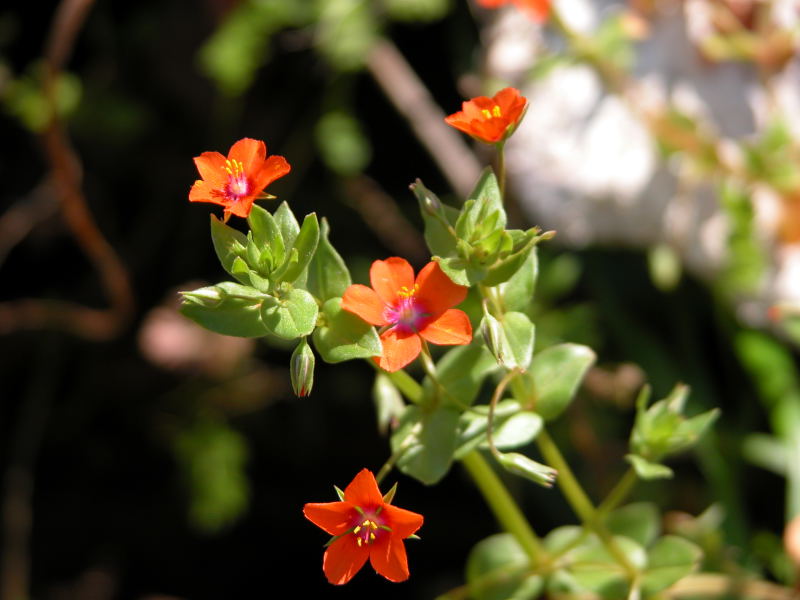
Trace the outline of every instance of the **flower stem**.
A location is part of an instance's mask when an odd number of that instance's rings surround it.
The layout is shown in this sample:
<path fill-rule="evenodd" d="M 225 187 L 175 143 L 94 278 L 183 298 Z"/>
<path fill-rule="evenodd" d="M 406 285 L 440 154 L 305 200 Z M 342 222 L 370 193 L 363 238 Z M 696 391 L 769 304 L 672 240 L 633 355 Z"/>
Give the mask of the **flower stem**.
<path fill-rule="evenodd" d="M 505 184 L 506 174 L 504 152 L 505 140 L 496 145 L 497 149 L 497 175 L 498 185 L 501 197 L 504 199 L 505 193 Z"/>
<path fill-rule="evenodd" d="M 604 516 L 616 508 L 628 495 L 638 480 L 635 470 L 631 467 L 623 476 L 617 484 L 607 496 L 597 509 L 599 515 Z"/>
<path fill-rule="evenodd" d="M 542 429 L 536 439 L 540 450 L 549 464 L 558 471 L 559 475 L 557 481 L 564 495 L 586 528 L 592 530 L 600 539 L 614 558 L 623 568 L 632 581 L 638 573 L 636 568 L 618 546 L 613 537 L 602 522 L 601 515 L 578 482 L 560 451 L 546 430 Z"/>
<path fill-rule="evenodd" d="M 513 535 L 534 564 L 542 565 L 548 561 L 546 552 L 541 542 L 514 500 L 500 479 L 478 451 L 473 450 L 461 459 L 463 464 L 475 482 L 498 521 L 505 530 Z"/>

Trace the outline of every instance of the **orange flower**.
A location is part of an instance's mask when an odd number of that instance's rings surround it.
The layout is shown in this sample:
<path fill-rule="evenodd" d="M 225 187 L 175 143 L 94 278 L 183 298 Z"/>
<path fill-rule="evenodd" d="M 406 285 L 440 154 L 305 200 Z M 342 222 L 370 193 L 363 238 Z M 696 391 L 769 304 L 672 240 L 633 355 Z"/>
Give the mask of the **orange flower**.
<path fill-rule="evenodd" d="M 423 515 L 393 506 L 381 494 L 373 474 L 368 469 L 362 469 L 345 489 L 342 501 L 326 503 L 307 503 L 303 510 L 305 517 L 334 537 L 323 556 L 323 570 L 329 582 L 338 585 L 347 583 L 363 566 L 368 558 L 376 571 L 390 581 L 399 582 L 408 579 L 409 573 L 406 553 L 403 540 L 414 534 L 423 525 Z"/>
<path fill-rule="evenodd" d="M 551 0 L 477 0 L 478 4 L 485 8 L 496 8 L 511 3 L 515 4 L 519 9 L 526 13 L 535 21 L 540 23 L 546 21 L 549 15 Z"/>
<path fill-rule="evenodd" d="M 517 89 L 509 87 L 500 91 L 492 98 L 481 96 L 462 103 L 462 110 L 445 118 L 446 123 L 479 140 L 489 144 L 495 144 L 503 141 L 513 133 L 523 116 L 527 105 L 527 99 L 519 93 Z"/>
<path fill-rule="evenodd" d="M 470 343 L 473 334 L 469 319 L 463 311 L 450 308 L 463 301 L 469 288 L 453 283 L 444 273 L 436 262 L 431 262 L 422 269 L 415 281 L 413 269 L 405 259 L 392 257 L 384 261 L 375 261 L 369 271 L 372 288 L 358 284 L 349 286 L 343 295 L 341 307 L 371 324 L 380 327 L 388 327 L 381 334 L 383 352 L 381 357 L 375 359 L 380 367 L 391 372 L 399 370 L 415 359 L 421 351 L 423 340 L 439 345 L 462 345 Z"/>
<path fill-rule="evenodd" d="M 242 217 L 248 217 L 253 203 L 258 198 L 271 197 L 262 193 L 265 187 L 277 179 L 289 173 L 291 167 L 283 156 L 271 156 L 267 158 L 267 150 L 264 141 L 245 138 L 236 142 L 229 151 L 227 158 L 218 152 L 205 152 L 193 159 L 202 178 L 194 183 L 189 194 L 189 200 L 193 202 L 210 202 L 224 207 L 224 221 L 227 221 L 231 214 Z"/>

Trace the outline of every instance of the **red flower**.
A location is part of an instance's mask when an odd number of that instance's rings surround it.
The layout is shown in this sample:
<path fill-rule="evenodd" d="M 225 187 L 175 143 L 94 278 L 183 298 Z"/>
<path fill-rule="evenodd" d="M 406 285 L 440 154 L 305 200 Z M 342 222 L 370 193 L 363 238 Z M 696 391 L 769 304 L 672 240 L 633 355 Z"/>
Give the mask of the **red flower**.
<path fill-rule="evenodd" d="M 551 0 L 477 0 L 478 4 L 486 8 L 496 8 L 512 2 L 521 10 L 526 13 L 535 21 L 540 23 L 546 21 L 549 15 Z"/>
<path fill-rule="evenodd" d="M 409 576 L 408 564 L 403 540 L 416 532 L 423 525 L 423 515 L 393 506 L 381 494 L 373 474 L 368 469 L 362 469 L 344 490 L 343 501 L 326 503 L 307 503 L 303 510 L 305 517 L 334 537 L 323 556 L 323 570 L 329 582 L 338 585 L 347 583 L 363 566 L 368 558 L 376 571 L 390 581 L 397 582 L 406 580 Z"/>
<path fill-rule="evenodd" d="M 446 123 L 486 143 L 495 144 L 504 140 L 513 133 L 524 114 L 527 104 L 527 99 L 519 93 L 517 89 L 509 87 L 500 91 L 492 98 L 481 96 L 462 103 L 462 110 L 445 118 Z"/>
<path fill-rule="evenodd" d="M 473 334 L 469 319 L 463 311 L 450 308 L 463 301 L 469 288 L 453 283 L 444 273 L 436 262 L 431 262 L 422 269 L 415 281 L 413 269 L 405 259 L 392 257 L 384 261 L 375 261 L 369 270 L 372 288 L 357 284 L 349 286 L 343 295 L 341 307 L 371 324 L 380 327 L 389 327 L 380 334 L 383 351 L 381 357 L 375 359 L 380 367 L 391 372 L 399 370 L 416 358 L 422 350 L 422 339 L 437 345 L 462 345 L 470 343 Z"/>
<path fill-rule="evenodd" d="M 210 202 L 224 207 L 224 221 L 227 221 L 231 214 L 242 217 L 247 217 L 255 200 L 260 197 L 269 197 L 262 195 L 265 186 L 290 172 L 290 166 L 283 156 L 271 156 L 267 158 L 267 150 L 264 141 L 245 138 L 238 141 L 231 147 L 227 158 L 218 152 L 205 152 L 193 159 L 202 178 L 194 183 L 189 194 L 189 200 L 193 202 Z"/>

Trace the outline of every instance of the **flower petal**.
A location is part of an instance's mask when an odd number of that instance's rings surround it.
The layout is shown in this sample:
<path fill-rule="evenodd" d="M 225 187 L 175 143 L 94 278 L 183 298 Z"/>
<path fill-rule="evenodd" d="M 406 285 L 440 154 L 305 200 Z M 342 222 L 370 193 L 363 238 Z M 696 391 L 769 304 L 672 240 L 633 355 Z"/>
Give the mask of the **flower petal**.
<path fill-rule="evenodd" d="M 365 468 L 358 473 L 344 491 L 344 497 L 346 502 L 366 510 L 369 507 L 375 509 L 379 506 L 383 506 L 383 499 L 374 476 L 371 471 Z"/>
<path fill-rule="evenodd" d="M 350 529 L 353 525 L 354 518 L 359 515 L 350 502 L 330 502 L 328 503 L 308 503 L 304 505 L 303 512 L 306 518 L 319 527 L 331 535 L 341 535 Z"/>
<path fill-rule="evenodd" d="M 510 87 L 502 89 L 493 97 L 501 111 L 506 127 L 517 123 L 521 118 L 527 105 L 527 99 L 519 93 L 517 89 Z"/>
<path fill-rule="evenodd" d="M 446 311 L 437 319 L 429 323 L 419 331 L 419 335 L 428 342 L 439 345 L 464 345 L 470 343 L 472 339 L 472 328 L 468 317 L 463 311 L 456 309 L 451 309 Z"/>
<path fill-rule="evenodd" d="M 256 195 L 261 192 L 271 183 L 279 178 L 284 176 L 290 172 L 291 168 L 287 160 L 281 156 L 269 156 L 259 171 L 253 175 L 253 191 Z"/>
<path fill-rule="evenodd" d="M 353 284 L 346 289 L 342 298 L 341 308 L 356 315 L 371 325 L 384 326 L 389 324 L 384 315 L 386 307 L 384 303 L 373 289 L 360 284 Z"/>
<path fill-rule="evenodd" d="M 358 547 L 355 536 L 348 535 L 334 541 L 327 549 L 323 558 L 323 570 L 329 582 L 336 585 L 342 585 L 348 582 L 364 565 L 370 552 L 369 547 L 365 545 Z"/>
<path fill-rule="evenodd" d="M 387 536 L 386 541 L 382 541 L 371 546 L 369 554 L 370 561 L 374 569 L 381 575 L 387 579 L 394 582 L 401 582 L 409 578 L 409 572 L 405 548 L 402 539 L 394 535 Z"/>
<path fill-rule="evenodd" d="M 221 196 L 213 193 L 215 188 L 205 180 L 197 180 L 190 189 L 189 196 L 189 200 L 192 202 L 209 202 L 222 205 Z"/>
<path fill-rule="evenodd" d="M 387 525 L 391 527 L 393 535 L 400 539 L 404 539 L 415 533 L 423 524 L 423 516 L 417 513 L 388 504 L 384 504 L 382 512 L 387 522 Z"/>
<path fill-rule="evenodd" d="M 236 200 L 226 203 L 225 213 L 232 214 L 241 217 L 246 218 L 251 211 L 254 200 L 254 196 L 245 196 Z"/>
<path fill-rule="evenodd" d="M 374 261 L 370 269 L 370 279 L 372 287 L 384 303 L 391 304 L 395 302 L 399 291 L 404 287 L 410 291 L 414 284 L 414 275 L 413 268 L 405 259 L 397 257 L 391 257 L 384 261 L 378 260 Z"/>
<path fill-rule="evenodd" d="M 438 263 L 432 261 L 421 270 L 416 280 L 418 288 L 415 297 L 425 308 L 428 313 L 435 318 L 446 310 L 457 305 L 465 299 L 469 288 L 454 283 L 442 270 Z"/>
<path fill-rule="evenodd" d="M 225 157 L 218 152 L 205 152 L 193 159 L 202 179 L 215 188 L 221 188 L 228 182 L 228 174 L 225 170 Z"/>
<path fill-rule="evenodd" d="M 381 368 L 389 372 L 394 372 L 404 367 L 415 359 L 419 354 L 421 350 L 421 342 L 419 336 L 413 333 L 399 333 L 396 328 L 392 328 L 381 334 L 382 350 L 382 356 L 373 359 Z"/>
<path fill-rule="evenodd" d="M 266 157 L 266 144 L 262 141 L 249 138 L 244 138 L 234 143 L 228 154 L 228 159 L 238 161 L 242 163 L 244 171 L 249 178 L 254 175 L 261 169 Z"/>

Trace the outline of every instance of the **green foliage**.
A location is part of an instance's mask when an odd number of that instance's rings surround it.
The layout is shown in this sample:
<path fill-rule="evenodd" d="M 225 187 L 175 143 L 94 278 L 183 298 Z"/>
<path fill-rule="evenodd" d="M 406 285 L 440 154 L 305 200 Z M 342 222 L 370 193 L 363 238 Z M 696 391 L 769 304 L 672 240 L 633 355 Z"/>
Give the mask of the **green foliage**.
<path fill-rule="evenodd" d="M 457 443 L 457 432 L 460 415 L 459 411 L 447 406 L 437 408 L 431 411 L 426 411 L 417 406 L 408 406 L 402 416 L 398 427 L 391 439 L 392 452 L 400 455 L 396 465 L 402 472 L 429 486 L 437 482 L 449 471 Z"/>
<path fill-rule="evenodd" d="M 188 486 L 190 497 L 189 517 L 192 525 L 201 532 L 210 534 L 232 524 L 248 508 L 249 486 L 245 471 L 247 456 L 247 446 L 243 436 L 220 421 L 202 420 L 179 432 L 174 442 L 174 452 Z"/>
<path fill-rule="evenodd" d="M 280 298 L 268 297 L 262 300 L 260 308 L 262 321 L 269 332 L 282 339 L 290 340 L 311 334 L 315 327 L 318 313 L 318 306 L 313 296 L 305 290 L 297 288 L 291 290 L 284 296 Z"/>
<path fill-rule="evenodd" d="M 316 142 L 321 154 L 321 158 L 331 170 L 342 176 L 350 176 L 355 175 L 363 171 L 370 161 L 372 152 L 369 141 L 365 135 L 358 120 L 350 113 L 339 110 L 334 110 L 323 115 L 318 122 L 315 131 Z"/>
<path fill-rule="evenodd" d="M 648 502 L 639 502 L 626 505 L 615 510 L 605 518 L 605 524 L 609 531 L 616 535 L 624 536 L 633 540 L 644 547 L 650 546 L 656 539 L 661 531 L 660 522 L 661 516 L 656 505 Z"/>
<path fill-rule="evenodd" d="M 321 301 L 325 301 L 335 297 L 341 297 L 352 282 L 348 268 L 341 257 L 329 241 L 329 226 L 327 221 L 324 217 L 321 222 L 319 241 L 318 247 L 309 267 L 307 285 L 308 290 Z"/>
<path fill-rule="evenodd" d="M 492 356 L 481 346 L 471 345 L 456 347 L 448 351 L 439 361 L 436 366 L 438 386 L 433 383 L 430 378 L 426 377 L 423 383 L 424 394 L 428 402 L 434 403 L 439 398 L 446 403 L 459 407 L 466 407 L 472 404 L 477 396 L 485 378 L 496 369 L 496 363 Z"/>
<path fill-rule="evenodd" d="M 314 379 L 315 357 L 304 336 L 293 352 L 290 361 L 290 378 L 293 390 L 296 396 L 301 397 L 309 395 L 313 387 Z"/>
<path fill-rule="evenodd" d="M 742 144 L 746 166 L 752 179 L 766 182 L 779 191 L 792 191 L 800 187 L 800 169 L 797 164 L 800 153 L 792 138 L 791 131 L 786 122 L 780 119 L 776 119 L 763 130 L 759 138 L 752 142 Z"/>
<path fill-rule="evenodd" d="M 660 463 L 666 456 L 683 451 L 693 446 L 717 418 L 720 412 L 717 408 L 688 419 L 682 414 L 688 393 L 688 387 L 678 384 L 669 396 L 647 408 L 650 390 L 643 390 L 637 401 L 637 414 L 630 441 L 631 454 L 626 456 L 642 479 L 652 479 L 672 476 L 672 471 Z"/>
<path fill-rule="evenodd" d="M 189 292 L 182 292 L 183 302 L 181 308 L 182 314 L 208 329 L 221 334 L 242 337 L 260 337 L 269 333 L 261 319 L 260 306 L 266 296 L 254 288 L 230 282 L 224 282 L 213 286 L 205 287 Z"/>
<path fill-rule="evenodd" d="M 746 293 L 753 293 L 758 290 L 763 280 L 768 262 L 765 251 L 757 237 L 754 209 L 750 195 L 741 187 L 732 182 L 728 182 L 719 189 L 720 205 L 728 219 L 729 231 L 727 242 L 727 261 L 718 283 L 722 291 L 733 297 Z"/>
<path fill-rule="evenodd" d="M 389 430 L 389 428 L 397 425 L 402 414 L 405 409 L 405 405 L 401 393 L 386 374 L 380 372 L 376 374 L 372 390 L 373 400 L 375 405 L 377 422 L 379 432 L 385 435 Z"/>
<path fill-rule="evenodd" d="M 381 0 L 384 7 L 388 15 L 391 19 L 399 21 L 420 22 L 427 22 L 437 20 L 442 18 L 448 13 L 452 6 L 452 0 Z"/>
<path fill-rule="evenodd" d="M 361 68 L 372 46 L 378 39 L 379 25 L 372 10 L 371 3 L 366 0 L 316 0 L 317 15 L 316 38 L 318 49 L 337 70 L 348 71 Z"/>
<path fill-rule="evenodd" d="M 572 401 L 586 372 L 595 362 L 595 354 L 589 347 L 574 344 L 562 344 L 548 348 L 534 356 L 528 372 L 518 378 L 518 385 L 514 387 L 515 397 L 525 406 L 531 406 L 546 420 L 552 420 L 561 414 Z"/>
<path fill-rule="evenodd" d="M 530 573 L 530 560 L 513 536 L 507 532 L 491 536 L 477 543 L 469 554 L 466 565 L 466 578 L 471 598 L 478 600 L 533 600 L 540 596 L 543 586 L 542 576 Z"/>
<path fill-rule="evenodd" d="M 44 65 L 40 63 L 35 63 L 28 67 L 26 73 L 16 78 L 4 83 L 1 97 L 5 111 L 18 119 L 26 127 L 35 133 L 43 130 L 50 124 L 51 116 L 51 106 L 44 92 Z M 56 80 L 54 94 L 57 114 L 62 118 L 67 117 L 74 112 L 81 99 L 82 91 L 81 81 L 75 75 L 61 72 Z"/>
<path fill-rule="evenodd" d="M 256 76 L 257 70 L 270 59 L 270 40 L 273 35 L 284 28 L 300 26 L 310 22 L 314 15 L 308 2 L 298 2 L 294 0 L 245 0 L 238 3 L 203 46 L 198 55 L 200 67 L 205 74 L 210 77 L 221 91 L 231 96 L 240 95 L 249 88 Z"/>
<path fill-rule="evenodd" d="M 696 570 L 702 558 L 702 551 L 692 542 L 676 536 L 663 536 L 647 552 L 647 567 L 643 574 L 641 586 L 644 597 L 648 597 L 665 589 Z"/>
<path fill-rule="evenodd" d="M 315 330 L 313 336 L 314 344 L 324 361 L 334 363 L 360 358 L 368 358 L 380 355 L 382 350 L 380 340 L 374 328 L 356 316 L 341 309 L 341 298 L 330 298 L 322 307 L 322 323 Z"/>
<path fill-rule="evenodd" d="M 557 476 L 556 470 L 543 464 L 539 463 L 520 453 L 498 453 L 496 456 L 498 463 L 509 472 L 534 482 L 548 488 L 552 486 Z"/>

